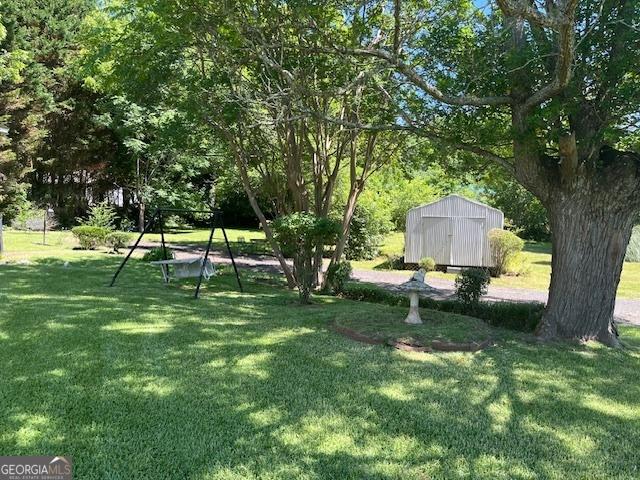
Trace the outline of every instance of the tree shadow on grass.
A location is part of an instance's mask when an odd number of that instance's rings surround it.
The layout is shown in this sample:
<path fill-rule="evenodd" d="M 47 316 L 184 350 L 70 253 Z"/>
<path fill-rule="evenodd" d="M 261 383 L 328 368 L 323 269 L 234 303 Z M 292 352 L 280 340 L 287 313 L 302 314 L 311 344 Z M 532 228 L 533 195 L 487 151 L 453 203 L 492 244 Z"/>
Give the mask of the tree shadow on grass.
<path fill-rule="evenodd" d="M 312 308 L 290 308 L 296 294 L 248 282 L 246 295 L 235 291 L 232 276 L 216 277 L 200 301 L 190 300 L 182 289 L 159 286 L 144 265 L 134 265 L 116 289 L 105 286 L 116 262 L 111 259 L 79 262 L 67 267 L 51 262 L 0 268 L 0 294 L 5 306 L 0 322 L 0 359 L 4 368 L 0 383 L 0 450 L 6 454 L 72 454 L 79 478 L 499 478 L 594 477 L 606 470 L 622 477 L 637 465 L 639 356 L 635 353 L 578 347 L 543 347 L 514 341 L 477 354 L 408 354 L 352 342 L 331 332 L 326 326 L 338 315 L 375 316 L 382 306 L 321 297 Z"/>

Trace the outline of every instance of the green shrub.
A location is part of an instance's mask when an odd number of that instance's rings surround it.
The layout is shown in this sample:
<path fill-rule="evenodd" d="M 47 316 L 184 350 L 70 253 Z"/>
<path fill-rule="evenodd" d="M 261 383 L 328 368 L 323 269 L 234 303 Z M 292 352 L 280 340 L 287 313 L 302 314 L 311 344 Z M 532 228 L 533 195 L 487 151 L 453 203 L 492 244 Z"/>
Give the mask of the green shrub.
<path fill-rule="evenodd" d="M 97 226 L 82 225 L 73 228 L 72 231 L 73 235 L 78 239 L 81 249 L 87 250 L 94 249 L 101 245 L 104 245 L 106 238 L 109 233 L 109 230 L 105 228 Z"/>
<path fill-rule="evenodd" d="M 544 312 L 544 304 L 536 302 L 481 302 L 472 307 L 456 300 L 437 300 L 429 298 L 420 298 L 420 307 L 451 313 L 472 316 L 479 318 L 493 326 L 524 332 L 533 332 L 541 319 Z M 350 282 L 344 286 L 340 296 L 348 299 L 397 306 L 403 306 L 408 307 L 409 302 L 406 295 L 394 293 L 375 285 Z"/>
<path fill-rule="evenodd" d="M 488 235 L 490 247 L 495 266 L 495 273 L 497 277 L 506 272 L 508 265 L 515 255 L 521 252 L 524 246 L 524 241 L 512 232 L 496 228 L 491 230 Z"/>
<path fill-rule="evenodd" d="M 626 262 L 640 262 L 640 226 L 636 226 L 633 231 L 628 247 L 625 259 Z"/>
<path fill-rule="evenodd" d="M 351 221 L 349 232 L 349 237 L 345 249 L 345 257 L 349 260 L 370 260 L 376 258 L 379 253 L 379 248 L 383 241 L 385 235 L 391 231 L 391 223 L 380 215 L 375 209 L 375 205 L 370 208 L 363 205 L 358 204 L 355 209 L 353 217 Z"/>
<path fill-rule="evenodd" d="M 104 201 L 90 208 L 88 218 L 86 219 L 77 219 L 81 226 L 86 226 L 99 227 L 112 232 L 115 228 L 116 222 L 118 217 L 113 206 L 107 203 L 107 201 Z"/>
<path fill-rule="evenodd" d="M 481 268 L 468 268 L 463 270 L 455 279 L 456 298 L 461 302 L 472 310 L 478 306 L 481 296 L 487 294 L 487 287 L 490 281 L 490 276 L 486 270 Z"/>
<path fill-rule="evenodd" d="M 522 253 L 522 251 L 512 256 L 507 265 L 506 270 L 506 274 L 514 276 L 527 276 L 531 274 L 532 268 L 530 263 Z"/>
<path fill-rule="evenodd" d="M 129 219 L 125 217 L 120 218 L 119 229 L 120 230 L 124 232 L 131 232 L 135 230 L 136 228 L 136 223 Z"/>
<path fill-rule="evenodd" d="M 432 202 L 442 196 L 443 192 L 438 188 L 434 186 L 433 179 L 423 173 L 412 179 L 406 179 L 402 178 L 394 179 L 394 188 L 390 191 L 388 200 L 391 210 L 391 220 L 396 230 L 403 231 L 406 229 L 406 216 L 409 210 L 420 205 Z"/>
<path fill-rule="evenodd" d="M 156 261 L 160 261 L 165 259 L 164 255 L 164 251 L 162 247 L 155 247 L 145 252 L 142 258 L 142 261 L 149 262 Z M 167 259 L 174 259 L 174 253 L 170 248 L 166 248 Z"/>
<path fill-rule="evenodd" d="M 550 231 L 548 214 L 545 208 L 538 199 L 510 176 L 498 175 L 487 179 L 487 199 L 488 204 L 504 212 L 506 222 L 523 238 L 530 240 L 542 241 L 546 242 L 550 240 Z"/>
<path fill-rule="evenodd" d="M 535 302 L 504 302 L 483 302 L 478 305 L 475 312 L 475 316 L 482 319 L 491 325 L 518 331 L 529 332 L 533 332 L 542 318 L 545 307 L 543 303 Z"/>
<path fill-rule="evenodd" d="M 435 270 L 436 264 L 435 260 L 431 257 L 424 257 L 422 258 L 421 258 L 418 264 L 420 268 L 425 270 L 425 272 L 429 272 Z"/>
<path fill-rule="evenodd" d="M 294 275 L 300 297 L 300 301 L 304 304 L 309 302 L 311 291 L 315 284 L 317 272 L 314 263 L 314 257 L 317 252 L 324 250 L 324 246 L 335 244 L 341 233 L 341 225 L 337 222 L 325 217 L 318 217 L 308 212 L 298 212 L 278 218 L 272 224 L 275 239 L 284 250 L 293 251 Z"/>
<path fill-rule="evenodd" d="M 31 203 L 26 203 L 24 208 L 17 209 L 11 225 L 15 230 L 32 231 L 42 231 L 44 223 L 44 211 L 32 207 Z M 4 221 L 7 221 L 6 217 Z"/>
<path fill-rule="evenodd" d="M 343 288 L 341 295 L 344 298 L 358 301 L 362 301 L 385 304 L 393 306 L 408 306 L 409 304 L 407 296 L 394 293 L 375 285 L 352 282 L 348 282 Z"/>
<path fill-rule="evenodd" d="M 106 235 L 105 241 L 107 246 L 111 247 L 114 252 L 118 253 L 120 249 L 125 248 L 129 241 L 130 235 L 124 232 L 111 232 Z"/>
<path fill-rule="evenodd" d="M 327 287 L 335 294 L 341 293 L 347 281 L 351 278 L 352 270 L 351 264 L 347 261 L 342 261 L 331 265 L 330 265 L 327 272 Z"/>
<path fill-rule="evenodd" d="M 387 259 L 379 266 L 382 268 L 392 270 L 403 270 L 407 268 L 404 262 L 404 256 L 396 254 L 390 254 L 383 256 Z"/>

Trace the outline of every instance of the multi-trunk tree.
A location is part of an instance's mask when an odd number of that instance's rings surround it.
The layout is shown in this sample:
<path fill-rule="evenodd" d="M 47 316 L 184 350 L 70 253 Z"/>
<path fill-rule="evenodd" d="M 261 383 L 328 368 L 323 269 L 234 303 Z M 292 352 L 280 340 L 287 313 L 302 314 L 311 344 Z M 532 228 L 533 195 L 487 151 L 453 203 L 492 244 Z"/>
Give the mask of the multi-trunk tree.
<path fill-rule="evenodd" d="M 178 6 L 143 1 L 113 5 L 118 14 L 109 17 L 118 35 L 104 35 L 104 28 L 97 29 L 109 45 L 108 49 L 97 47 L 96 52 L 112 52 L 97 60 L 118 83 L 128 85 L 127 90 L 142 99 L 153 92 L 189 115 L 192 121 L 205 125 L 221 140 L 234 163 L 249 200 L 291 286 L 301 283 L 287 262 L 273 234 L 258 197 L 268 198 L 275 215 L 303 212 L 326 218 L 331 213 L 339 182 L 348 182 L 348 196 L 341 220 L 343 232 L 336 247 L 333 262 L 338 261 L 344 250 L 355 205 L 368 177 L 398 148 L 402 136 L 345 127 L 334 122 L 336 117 L 350 123 L 382 119 L 379 106 L 390 101 L 379 89 L 369 88 L 358 70 L 328 54 L 309 55 L 307 49 L 321 45 L 322 38 L 298 20 L 310 14 L 327 25 L 344 21 L 341 10 L 332 6 L 276 4 L 269 2 L 200 3 Z M 313 264 L 316 285 L 321 282 L 322 250 L 315 249 Z"/>
<path fill-rule="evenodd" d="M 391 69 L 397 73 L 392 86 L 399 96 L 398 124 L 417 133 L 500 165 L 540 200 L 549 213 L 553 248 L 552 275 L 548 304 L 538 331 L 542 338 L 595 339 L 612 346 L 619 345 L 613 316 L 616 294 L 625 253 L 634 220 L 640 208 L 640 153 L 625 150 L 640 121 L 640 56 L 635 54 L 640 48 L 640 2 L 632 0 L 498 0 L 481 9 L 471 2 L 444 1 L 430 3 L 396 0 L 392 2 L 367 2 L 355 4 L 352 18 L 366 26 L 369 34 L 357 49 L 344 46 L 326 34 L 326 45 L 338 55 L 372 59 L 372 71 Z"/>

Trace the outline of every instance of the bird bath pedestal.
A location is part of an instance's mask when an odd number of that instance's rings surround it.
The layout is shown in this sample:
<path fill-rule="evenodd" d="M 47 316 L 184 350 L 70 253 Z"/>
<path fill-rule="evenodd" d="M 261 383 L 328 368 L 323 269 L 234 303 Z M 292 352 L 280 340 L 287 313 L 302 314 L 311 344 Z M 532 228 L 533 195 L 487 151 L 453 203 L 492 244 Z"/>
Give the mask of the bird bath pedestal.
<path fill-rule="evenodd" d="M 421 324 L 423 323 L 420 316 L 419 311 L 419 296 L 417 291 L 409 291 L 410 307 L 409 312 L 405 320 L 405 323 L 410 324 Z"/>
<path fill-rule="evenodd" d="M 422 269 L 414 273 L 410 280 L 404 283 L 399 287 L 408 294 L 410 302 L 410 307 L 409 312 L 405 320 L 405 323 L 410 324 L 423 324 L 419 312 L 419 292 L 429 291 L 429 287 L 425 284 L 424 280 L 426 272 Z"/>

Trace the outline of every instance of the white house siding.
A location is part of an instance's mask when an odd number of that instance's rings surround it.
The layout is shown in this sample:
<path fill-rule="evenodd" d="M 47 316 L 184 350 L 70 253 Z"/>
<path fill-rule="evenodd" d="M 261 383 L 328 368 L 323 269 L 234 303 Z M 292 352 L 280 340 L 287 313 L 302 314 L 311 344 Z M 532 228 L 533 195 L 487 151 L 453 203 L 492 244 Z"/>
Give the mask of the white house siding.
<path fill-rule="evenodd" d="M 411 209 L 407 215 L 405 239 L 405 263 L 416 263 L 423 257 L 432 256 L 437 264 L 456 266 L 493 266 L 487 233 L 494 228 L 503 228 L 504 218 L 502 212 L 480 203 L 455 195 L 451 195 L 436 202 Z"/>

